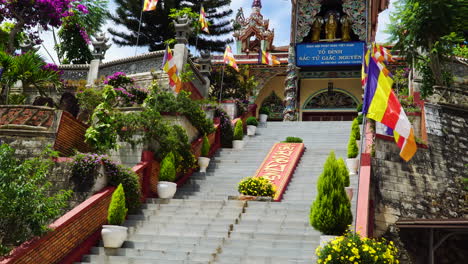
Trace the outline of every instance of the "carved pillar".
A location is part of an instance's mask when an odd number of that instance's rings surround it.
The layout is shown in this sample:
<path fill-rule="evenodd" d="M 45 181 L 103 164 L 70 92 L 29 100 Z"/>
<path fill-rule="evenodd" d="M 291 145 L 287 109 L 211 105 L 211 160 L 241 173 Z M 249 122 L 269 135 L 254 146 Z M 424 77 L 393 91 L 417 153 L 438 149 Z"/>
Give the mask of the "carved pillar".
<path fill-rule="evenodd" d="M 288 66 L 287 71 L 287 76 L 285 82 L 285 108 L 283 112 L 283 121 L 297 121 L 297 114 L 296 110 L 297 108 L 296 104 L 297 100 L 298 74 L 298 69 L 295 64 L 295 49 L 294 45 L 290 45 L 289 50 Z"/>
<path fill-rule="evenodd" d="M 206 98 L 208 97 L 210 85 L 210 80 L 209 78 L 211 74 L 212 67 L 212 63 L 211 59 L 212 59 L 210 52 L 205 52 L 201 51 L 199 61 L 198 60 L 200 67 L 200 72 L 203 76 L 203 77 L 206 82 L 206 83 L 203 88 L 203 91 L 200 91 L 202 95 Z"/>
<path fill-rule="evenodd" d="M 186 44 L 188 44 L 188 38 L 191 32 L 190 25 L 191 21 L 186 14 L 184 17 L 178 17 L 174 23 L 175 27 L 177 44 L 174 47 L 174 58 L 176 66 L 179 73 L 184 70 L 184 66 L 187 62 L 189 52 L 187 48 Z"/>
<path fill-rule="evenodd" d="M 93 56 L 93 60 L 91 61 L 89 70 L 87 78 L 87 85 L 91 87 L 94 83 L 94 81 L 98 79 L 99 71 L 99 66 L 102 60 L 104 59 L 106 51 L 111 47 L 111 44 L 107 44 L 109 38 L 106 37 L 104 33 L 99 33 L 95 36 L 95 40 L 92 41 L 93 49 L 92 54 Z"/>

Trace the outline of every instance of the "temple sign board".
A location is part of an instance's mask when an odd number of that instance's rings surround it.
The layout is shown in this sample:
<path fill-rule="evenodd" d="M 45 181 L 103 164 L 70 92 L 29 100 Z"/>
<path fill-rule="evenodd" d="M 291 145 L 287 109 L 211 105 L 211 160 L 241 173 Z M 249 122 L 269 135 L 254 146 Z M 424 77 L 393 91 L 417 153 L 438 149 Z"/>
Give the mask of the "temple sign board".
<path fill-rule="evenodd" d="M 332 43 L 322 42 L 320 43 L 302 43 L 296 45 L 296 61 L 298 67 L 315 66 L 332 66 L 357 65 L 361 65 L 364 55 L 364 42 L 334 42 Z"/>

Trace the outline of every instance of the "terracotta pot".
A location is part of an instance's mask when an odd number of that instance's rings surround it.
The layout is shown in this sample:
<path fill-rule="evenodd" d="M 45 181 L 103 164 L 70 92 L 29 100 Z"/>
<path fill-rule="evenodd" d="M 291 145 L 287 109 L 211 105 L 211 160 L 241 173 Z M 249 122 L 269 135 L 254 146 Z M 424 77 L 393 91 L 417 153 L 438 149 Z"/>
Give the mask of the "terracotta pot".
<path fill-rule="evenodd" d="M 204 157 L 198 157 L 198 164 L 200 168 L 200 172 L 206 172 L 206 168 L 209 166 L 210 158 Z"/>
<path fill-rule="evenodd" d="M 101 231 L 104 247 L 109 248 L 120 248 L 124 242 L 127 238 L 127 234 L 128 228 L 123 226 L 111 225 L 103 225 L 103 227 Z"/>

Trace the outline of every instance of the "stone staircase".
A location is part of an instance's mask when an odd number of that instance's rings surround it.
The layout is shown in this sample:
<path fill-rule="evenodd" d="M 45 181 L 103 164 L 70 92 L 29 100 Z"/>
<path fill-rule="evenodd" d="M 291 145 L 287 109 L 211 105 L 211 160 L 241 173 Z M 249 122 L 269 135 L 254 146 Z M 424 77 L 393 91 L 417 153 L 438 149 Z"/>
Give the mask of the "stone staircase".
<path fill-rule="evenodd" d="M 310 206 L 316 195 L 316 182 L 329 151 L 333 149 L 338 157 L 345 157 L 351 122 L 309 122 L 279 123 L 269 122 L 266 127 L 259 127 L 257 136 L 245 139 L 247 144 L 243 150 L 222 149 L 215 156 L 206 173 L 195 173 L 186 185 L 178 190 L 174 200 L 149 199 L 139 214 L 130 216 L 126 223 L 129 227 L 129 238 L 121 249 L 105 249 L 101 246 L 93 248 L 91 254 L 84 256 L 81 263 L 168 263 L 244 263 L 249 264 L 276 263 L 280 264 L 293 263 L 315 263 L 315 249 L 318 245 L 320 233 L 309 226 L 309 216 Z M 288 136 L 295 136 L 303 138 L 307 149 L 283 197 L 283 202 L 246 202 L 226 199 L 231 195 L 238 195 L 237 184 L 243 178 L 253 175 L 260 165 L 274 143 L 284 140 Z M 351 176 L 351 185 L 357 188 L 357 176 Z"/>

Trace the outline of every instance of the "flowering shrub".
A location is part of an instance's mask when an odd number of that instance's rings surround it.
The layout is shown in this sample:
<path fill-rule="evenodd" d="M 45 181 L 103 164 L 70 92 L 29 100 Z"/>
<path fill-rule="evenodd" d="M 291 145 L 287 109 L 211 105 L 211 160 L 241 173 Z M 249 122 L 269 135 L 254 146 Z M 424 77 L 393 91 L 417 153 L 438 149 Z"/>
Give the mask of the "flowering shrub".
<path fill-rule="evenodd" d="M 80 154 L 82 153 L 75 155 L 72 168 L 72 174 L 71 179 L 75 185 L 75 191 L 81 192 L 89 190 L 94 184 L 95 180 L 98 176 L 98 166 L 103 163 L 101 161 L 107 157 L 103 155 L 94 154 L 90 153 Z"/>
<path fill-rule="evenodd" d="M 104 84 L 112 86 L 116 92 L 117 96 L 117 102 L 118 106 L 130 106 L 135 104 L 139 104 L 141 105 L 148 95 L 148 90 L 139 88 L 134 86 L 135 82 L 133 78 L 128 77 L 125 73 L 121 72 L 117 72 L 112 75 L 105 78 Z"/>
<path fill-rule="evenodd" d="M 221 141 L 221 144 L 223 148 L 231 148 L 232 146 L 233 134 L 233 130 L 231 120 L 228 114 L 222 109 L 218 107 L 215 111 L 215 117 L 220 118 Z"/>
<path fill-rule="evenodd" d="M 235 102 L 236 106 L 238 110 L 238 116 L 241 116 L 248 111 L 248 106 L 249 102 L 248 100 L 244 100 L 236 99 Z"/>
<path fill-rule="evenodd" d="M 374 239 L 362 238 L 357 234 L 352 232 L 348 232 L 341 236 L 340 236 L 330 242 L 323 247 L 319 247 L 315 250 L 318 257 L 317 263 L 330 264 L 350 264 L 348 263 L 357 264 L 396 264 L 400 262 L 397 259 L 398 250 L 392 241 L 388 242 L 384 240 L 380 241 Z"/>
<path fill-rule="evenodd" d="M 274 197 L 276 190 L 275 186 L 267 179 L 262 177 L 249 177 L 244 179 L 239 183 L 238 188 L 239 193 L 246 195 L 259 196 L 270 197 Z"/>

